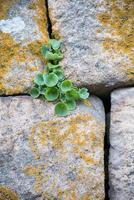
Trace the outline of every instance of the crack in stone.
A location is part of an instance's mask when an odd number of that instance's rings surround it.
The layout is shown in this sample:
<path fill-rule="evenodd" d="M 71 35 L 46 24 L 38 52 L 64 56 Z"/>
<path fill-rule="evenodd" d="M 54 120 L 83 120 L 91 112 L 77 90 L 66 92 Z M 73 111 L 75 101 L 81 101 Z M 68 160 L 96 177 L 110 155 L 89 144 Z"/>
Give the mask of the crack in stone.
<path fill-rule="evenodd" d="M 110 93 L 107 97 L 106 99 L 106 97 L 102 99 L 105 110 L 105 130 L 104 145 L 104 164 L 105 180 L 105 200 L 110 200 L 109 193 L 109 188 L 110 190 L 109 183 L 109 171 L 108 167 L 109 163 L 109 155 L 110 143 L 109 139 L 110 127 L 110 118 L 111 106 L 111 102 Z"/>
<path fill-rule="evenodd" d="M 105 200 L 109 200 L 110 199 L 108 194 L 109 190 L 109 175 L 108 171 L 109 155 L 109 150 L 110 146 L 109 139 L 110 120 L 110 111 L 111 105 L 110 100 L 111 102 L 110 95 L 109 93 L 106 98 L 106 94 L 100 97 L 102 98 L 105 109 L 106 119 L 106 126 L 104 142 L 104 158 L 105 174 Z M 53 38 L 53 34 L 52 27 L 51 19 L 49 13 L 49 11 L 48 0 L 44 0 L 45 2 L 46 9 L 47 25 L 47 30 L 50 38 Z M 20 96 L 30 96 L 27 94 L 13 94 L 11 95 L 0 95 L 0 97 L 7 97 L 14 96 L 12 97 L 17 96 L 15 97 Z M 130 87 L 134 87 L 134 85 L 130 85 L 132 86 L 129 86 Z M 123 88 L 128 87 L 128 86 L 123 86 Z M 120 88 L 122 87 L 117 87 Z"/>
<path fill-rule="evenodd" d="M 52 38 L 52 25 L 51 20 L 49 14 L 48 1 L 49 0 L 45 0 L 46 11 L 47 23 L 47 27 L 48 33 L 50 38 Z"/>

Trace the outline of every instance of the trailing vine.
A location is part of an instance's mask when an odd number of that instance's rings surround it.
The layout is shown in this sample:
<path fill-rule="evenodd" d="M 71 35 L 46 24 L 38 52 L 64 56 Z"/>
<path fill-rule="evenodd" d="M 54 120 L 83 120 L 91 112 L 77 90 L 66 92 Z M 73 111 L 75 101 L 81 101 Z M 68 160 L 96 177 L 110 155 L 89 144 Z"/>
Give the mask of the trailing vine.
<path fill-rule="evenodd" d="M 73 85 L 74 84 L 70 81 L 72 80 L 65 79 L 64 71 L 62 70 L 60 65 L 59 62 L 63 59 L 63 55 L 61 51 L 61 42 L 55 39 L 50 39 L 48 43 L 48 45 L 43 45 L 41 51 L 42 56 L 47 60 L 47 71 L 42 73 L 37 73 L 34 79 L 34 87 L 31 89 L 30 94 L 33 98 L 37 98 L 41 96 L 46 100 L 49 101 L 56 101 L 55 110 L 55 114 L 62 117 L 67 116 L 70 112 L 76 108 L 76 101 L 86 99 L 89 97 L 89 93 L 87 88 L 79 88 Z"/>

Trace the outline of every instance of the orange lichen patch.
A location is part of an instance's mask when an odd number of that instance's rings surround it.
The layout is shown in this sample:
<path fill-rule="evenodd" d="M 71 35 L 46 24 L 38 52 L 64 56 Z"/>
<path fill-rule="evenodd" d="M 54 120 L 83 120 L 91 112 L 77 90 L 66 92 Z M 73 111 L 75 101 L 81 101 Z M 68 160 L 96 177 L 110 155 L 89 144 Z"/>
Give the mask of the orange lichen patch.
<path fill-rule="evenodd" d="M 3 93 L 7 95 L 12 95 L 13 93 L 16 94 L 22 93 L 23 89 L 23 86 L 20 86 L 18 85 L 12 89 L 10 88 L 6 88 L 3 83 L 4 90 L 2 91 L 2 95 Z M 21 83 L 20 82 L 20 84 L 21 84 Z"/>
<path fill-rule="evenodd" d="M 16 0 L 5 0 L 7 1 L 3 0 L 0 0 L 0 20 L 5 19 L 7 16 L 7 14 L 9 10 L 11 7 L 11 5 L 12 7 L 14 3 L 18 1 Z"/>
<path fill-rule="evenodd" d="M 32 176 L 37 173 L 37 168 L 32 166 L 29 166 L 24 169 L 25 173 L 29 176 Z"/>
<path fill-rule="evenodd" d="M 97 138 L 96 134 L 93 132 L 91 132 L 90 136 L 90 140 L 93 141 L 95 141 Z"/>
<path fill-rule="evenodd" d="M 34 187 L 35 191 L 40 193 L 41 191 L 42 193 L 42 188 L 41 190 L 42 186 L 42 182 L 43 178 L 42 173 L 42 166 L 32 167 L 34 166 L 29 166 L 25 168 L 24 171 L 28 176 L 34 176 L 35 178 L 35 183 Z"/>
<path fill-rule="evenodd" d="M 37 13 L 35 17 L 34 18 L 39 28 L 40 33 L 42 33 L 42 41 L 43 43 L 47 43 L 48 41 L 48 37 L 47 24 L 46 9 L 44 0 L 34 0 L 29 6 L 30 9 L 36 10 L 36 14 Z"/>
<path fill-rule="evenodd" d="M 39 192 L 42 193 L 42 197 L 49 199 L 53 199 L 51 190 L 57 192 L 58 198 L 62 198 L 68 200 L 73 200 L 78 199 L 79 195 L 77 189 L 77 181 L 81 180 L 82 177 L 85 177 L 85 174 L 89 173 L 85 166 L 89 167 L 93 165 L 99 165 L 101 161 L 94 159 L 95 147 L 99 143 L 101 147 L 104 140 L 96 137 L 97 142 L 95 144 L 94 139 L 95 141 L 96 132 L 98 128 L 101 130 L 102 125 L 96 122 L 95 118 L 89 114 L 79 114 L 72 117 L 68 117 L 61 120 L 53 120 L 40 122 L 34 125 L 29 136 L 29 144 L 35 158 L 35 159 L 39 160 L 39 164 L 36 166 L 29 166 L 24 169 L 25 173 L 30 176 L 34 176 L 35 182 L 34 189 Z M 81 159 L 81 161 L 78 167 L 78 174 L 75 181 L 69 179 L 66 175 L 67 171 L 66 170 L 66 166 L 64 170 L 64 163 L 68 162 L 69 158 L 70 158 L 70 153 L 74 157 Z M 54 172 L 49 171 L 51 168 L 51 166 L 56 167 L 58 162 L 59 167 L 61 163 L 61 175 L 67 179 L 65 181 L 68 185 L 68 189 L 64 189 L 64 187 L 60 186 L 57 187 L 57 184 L 59 184 L 59 175 Z M 93 141 L 94 143 L 94 151 L 87 151 L 86 149 L 91 150 Z M 81 199 L 89 200 L 88 195 L 86 199 L 85 193 Z M 55 153 L 56 157 L 53 157 L 53 153 L 51 154 L 53 150 Z M 49 190 L 45 189 L 47 184 L 47 189 Z M 76 167 L 74 166 L 72 170 Z M 91 140 L 89 139 L 94 138 Z M 63 164 L 63 170 L 62 168 Z"/>
<path fill-rule="evenodd" d="M 130 78 L 134 78 L 134 68 L 129 68 L 131 69 L 127 69 L 127 74 Z"/>
<path fill-rule="evenodd" d="M 40 51 L 42 45 L 48 41 L 47 23 L 46 14 L 45 16 L 46 10 L 44 0 L 33 0 L 31 4 L 31 9 L 35 9 L 36 10 L 34 18 L 39 28 L 39 31 L 41 35 L 41 39 L 32 42 L 26 46 L 16 43 L 10 34 L 0 32 L 0 55 L 1 59 L 0 64 L 1 64 L 0 69 L 0 93 L 3 94 L 7 94 L 20 93 L 24 92 L 24 79 L 23 77 L 21 81 L 20 79 L 18 86 L 13 84 L 19 80 L 13 81 L 11 79 L 11 85 L 15 86 L 13 87 L 7 87 L 6 78 L 5 78 L 7 73 L 8 76 L 8 72 L 11 72 L 13 66 L 11 67 L 13 61 L 16 61 L 20 67 L 23 66 L 23 63 L 28 63 L 26 68 L 24 69 L 27 71 L 37 71 L 40 69 L 36 66 L 31 67 L 31 63 L 35 61 L 37 59 L 42 61 L 42 63 L 46 61 L 42 58 Z M 3 1 L 5 0 L 0 0 L 0 19 L 6 18 L 6 16 L 8 12 L 11 7 L 17 0 L 9 0 Z M 29 7 L 30 9 L 30 4 Z"/>
<path fill-rule="evenodd" d="M 0 64 L 0 93 L 10 94 L 15 93 L 19 93 L 23 92 L 23 81 L 21 80 L 19 80 L 19 84 L 17 85 L 12 89 L 6 87 L 6 82 L 4 81 L 7 73 L 8 76 L 8 73 L 11 69 L 11 67 L 13 60 L 17 62 L 18 62 L 18 67 L 21 66 L 21 63 L 25 62 L 29 63 L 35 60 L 35 59 L 42 58 L 42 62 L 43 60 L 43 59 L 40 54 L 41 43 L 40 41 L 36 41 L 24 47 L 14 41 L 14 39 L 7 33 L 0 33 L 0 59 L 1 57 Z M 25 68 L 26 71 L 31 71 L 31 70 L 35 71 L 39 71 L 38 70 L 37 66 L 30 67 L 28 63 L 26 70 Z M 12 80 L 11 81 L 12 83 Z"/>
<path fill-rule="evenodd" d="M 85 135 L 84 137 L 85 133 L 83 132 L 78 133 L 80 132 L 76 132 L 76 138 L 73 142 L 72 140 L 72 144 L 78 145 L 81 146 L 85 146 L 88 142 L 86 139 Z M 81 134 L 81 138 L 80 136 Z"/>
<path fill-rule="evenodd" d="M 87 155 L 86 153 L 81 151 L 79 147 L 74 147 L 74 152 L 80 156 L 81 157 L 84 162 L 85 160 L 85 163 L 93 165 L 98 164 L 98 161 L 94 160 L 91 156 Z"/>
<path fill-rule="evenodd" d="M 85 99 L 86 100 L 83 100 L 84 105 L 89 106 L 87 107 L 92 107 L 92 105 L 89 100 Z"/>
<path fill-rule="evenodd" d="M 105 9 L 107 11 L 103 12 L 102 12 L 97 15 L 98 20 L 101 22 L 102 26 L 102 32 L 105 28 L 110 35 L 111 36 L 106 37 L 103 43 L 104 48 L 109 51 L 112 52 L 114 51 L 116 54 L 120 54 L 124 55 L 125 54 L 130 60 L 133 65 L 134 65 L 134 1 L 132 0 L 105 0 L 102 5 Z"/>
<path fill-rule="evenodd" d="M 64 192 L 65 194 L 65 200 L 77 200 L 77 196 L 75 191 L 68 191 Z"/>
<path fill-rule="evenodd" d="M 29 143 L 33 152 L 34 152 L 36 160 L 40 158 L 40 156 L 37 144 L 36 144 L 38 141 L 38 144 L 43 145 L 47 145 L 47 142 L 50 140 L 52 143 L 52 147 L 56 149 L 62 148 L 63 146 L 64 141 L 71 138 L 71 143 L 83 146 L 82 145 L 86 144 L 85 137 L 85 135 L 88 135 L 88 133 L 80 131 L 79 132 L 79 127 L 80 123 L 88 123 L 88 121 L 93 120 L 93 117 L 89 115 L 78 115 L 74 118 L 69 119 L 65 122 L 66 121 L 56 121 L 42 122 L 32 128 L 32 131 L 29 137 Z M 66 127 L 65 125 L 66 123 Z M 83 135 L 83 139 L 82 137 Z"/>
<path fill-rule="evenodd" d="M 91 196 L 88 194 L 84 194 L 82 198 L 82 200 L 91 200 Z M 104 199 L 103 198 L 103 200 L 104 200 Z"/>
<path fill-rule="evenodd" d="M 18 43 L 17 45 L 16 43 L 10 35 L 6 33 L 1 33 L 0 31 L 0 59 L 1 57 L 0 64 L 1 62 L 0 69 L 0 91 L 4 92 L 5 90 L 5 86 L 3 84 L 3 78 L 8 71 L 13 57 L 18 51 L 19 47 Z"/>
<path fill-rule="evenodd" d="M 34 54 L 33 55 L 38 57 L 38 59 L 39 57 L 42 62 L 45 62 L 45 59 L 42 57 L 41 52 L 41 48 L 44 43 L 46 43 L 45 40 L 38 40 L 34 42 L 33 42 L 29 44 L 28 44 L 26 49 L 30 51 L 32 51 L 30 52 Z"/>
<path fill-rule="evenodd" d="M 79 152 L 80 157 L 87 163 L 92 164 L 98 164 L 98 162 L 94 160 L 91 156 L 87 156 L 85 153 L 81 152 Z"/>
<path fill-rule="evenodd" d="M 12 89 L 6 87 L 6 83 L 4 81 L 6 75 L 11 69 L 12 62 L 15 61 L 18 63 L 18 67 L 22 65 L 21 64 L 23 65 L 23 63 L 27 62 L 28 64 L 25 70 L 28 72 L 30 71 L 34 72 L 39 70 L 37 66 L 35 66 L 31 67 L 30 64 L 32 61 L 34 64 L 34 60 L 39 59 L 43 62 L 41 63 L 45 62 L 45 61 L 41 55 L 40 50 L 43 43 L 42 41 L 38 40 L 31 43 L 26 46 L 22 46 L 14 41 L 14 39 L 9 35 L 11 34 L 4 33 L 0 33 L 0 50 L 1 48 L 0 55 L 1 59 L 0 64 L 0 93 L 10 94 L 15 93 L 19 93 L 23 92 L 24 86 L 23 88 L 24 83 L 23 81 L 24 77 L 22 80 L 19 80 L 19 84 L 17 85 Z"/>
<path fill-rule="evenodd" d="M 100 13 L 102 14 L 98 14 L 98 18 L 101 22 L 103 25 L 107 25 L 107 23 L 108 23 L 110 19 L 110 15 L 107 13 Z"/>
<path fill-rule="evenodd" d="M 15 56 L 14 57 L 15 60 L 19 62 L 34 61 L 37 56 L 38 59 L 39 57 L 42 62 L 44 62 L 45 61 L 41 54 L 41 48 L 43 44 L 44 44 L 42 40 L 37 40 L 35 41 L 30 43 L 26 46 L 20 46 L 19 50 Z M 30 56 L 30 61 L 29 59 Z"/>
<path fill-rule="evenodd" d="M 5 186 L 1 185 L 0 186 L 0 200 L 19 200 L 19 198 L 17 194 L 12 190 Z"/>
<path fill-rule="evenodd" d="M 64 39 L 64 37 L 65 36 L 61 35 L 60 31 L 56 25 L 57 20 L 54 16 L 54 15 L 52 14 L 56 12 L 51 8 L 49 8 L 49 15 L 51 20 L 52 28 L 53 31 L 52 34 L 53 37 L 60 40 L 60 39 Z"/>

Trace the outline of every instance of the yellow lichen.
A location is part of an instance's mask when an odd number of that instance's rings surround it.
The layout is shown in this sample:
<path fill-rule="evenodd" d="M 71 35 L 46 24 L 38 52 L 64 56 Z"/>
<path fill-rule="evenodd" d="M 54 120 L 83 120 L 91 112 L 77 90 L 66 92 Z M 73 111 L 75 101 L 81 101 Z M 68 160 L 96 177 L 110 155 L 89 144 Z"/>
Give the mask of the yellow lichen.
<path fill-rule="evenodd" d="M 91 142 L 92 141 L 96 141 L 97 137 L 95 133 L 93 132 L 91 132 L 90 137 Z"/>
<path fill-rule="evenodd" d="M 93 107 L 92 106 L 91 102 L 87 99 L 85 99 L 84 101 L 83 99 L 83 104 L 89 107 Z"/>
<path fill-rule="evenodd" d="M 35 191 L 40 193 L 41 191 L 42 193 L 42 182 L 43 178 L 42 173 L 42 166 L 32 167 L 34 166 L 29 166 L 25 168 L 24 171 L 27 175 L 31 176 L 35 176 L 35 182 L 34 189 Z"/>
<path fill-rule="evenodd" d="M 7 82 L 6 84 L 5 78 L 9 71 L 10 72 L 12 70 L 11 67 L 13 65 L 12 62 L 15 61 L 18 63 L 18 67 L 20 67 L 22 63 L 22 65 L 26 62 L 28 63 L 27 67 L 25 69 L 27 72 L 32 71 L 37 71 L 39 70 L 37 66 L 32 66 L 31 68 L 30 63 L 33 61 L 34 64 L 34 60 L 40 58 L 41 61 L 40 49 L 39 46 L 41 47 L 41 42 L 39 41 L 32 42 L 32 43 L 24 47 L 14 41 L 14 40 L 10 35 L 10 34 L 0 32 L 0 50 L 1 48 L 0 55 L 1 58 L 0 63 L 0 93 L 10 94 L 15 93 L 19 93 L 23 92 L 24 87 L 23 86 L 25 81 L 25 77 L 23 77 L 19 80 L 19 84 L 12 88 L 13 89 L 6 87 Z M 11 78 L 11 82 L 13 81 Z M 29 53 L 30 50 L 30 55 Z M 37 46 L 37 50 L 36 48 Z"/>
<path fill-rule="evenodd" d="M 11 6 L 13 6 L 14 3 L 18 1 L 16 0 L 0 0 L 0 20 L 5 19 L 7 16 L 8 11 L 10 10 Z"/>
<path fill-rule="evenodd" d="M 134 78 L 134 68 L 129 68 L 131 69 L 127 69 L 127 74 L 130 78 Z"/>
<path fill-rule="evenodd" d="M 126 55 L 130 60 L 133 66 L 134 64 L 134 16 L 134 1 L 132 0 L 106 0 L 105 2 L 104 0 L 101 6 L 105 7 L 106 12 L 100 12 L 97 16 L 98 20 L 100 21 L 103 26 L 102 27 L 102 31 L 105 29 L 110 36 L 108 36 L 104 39 L 103 46 L 106 50 L 109 50 L 112 54 L 113 50 L 116 54 L 119 54 Z"/>
<path fill-rule="evenodd" d="M 88 121 L 93 119 L 92 116 L 86 115 L 85 116 L 77 115 L 76 117 L 66 121 L 67 127 L 68 128 L 64 128 L 65 121 L 58 121 L 40 122 L 42 123 L 38 124 L 38 130 L 36 125 L 32 128 L 32 132 L 29 137 L 29 143 L 34 154 L 36 158 L 37 159 L 41 158 L 40 157 L 38 148 L 36 144 L 37 140 L 41 145 L 45 145 L 47 144 L 47 140 L 51 140 L 52 142 L 52 146 L 55 148 L 62 148 L 63 142 L 72 134 L 73 137 L 71 142 L 72 142 L 73 145 L 75 141 L 75 144 L 80 145 L 81 143 L 81 146 L 85 144 L 86 141 L 85 140 L 84 135 L 87 133 L 81 131 L 80 133 L 79 130 L 79 124 L 82 122 L 88 122 Z M 60 130 L 64 130 L 65 131 L 61 134 L 59 134 Z M 83 135 L 83 138 L 80 137 Z M 76 140 L 76 136 L 77 134 L 77 138 Z M 35 136 L 36 133 L 36 138 Z M 37 130 L 37 134 L 36 132 Z"/>
<path fill-rule="evenodd" d="M 29 136 L 29 144 L 34 155 L 36 159 L 41 163 L 36 166 L 27 166 L 24 171 L 27 175 L 35 177 L 35 182 L 34 189 L 39 192 L 42 193 L 42 197 L 52 200 L 51 191 L 56 191 L 59 198 L 63 198 L 67 200 L 75 200 L 79 195 L 77 189 L 77 182 L 82 177 L 84 177 L 88 170 L 84 167 L 85 165 L 90 168 L 90 166 L 95 165 L 103 164 L 103 158 L 101 161 L 94 158 L 94 154 L 86 151 L 83 149 L 92 149 L 95 153 L 95 148 L 100 146 L 101 149 L 103 146 L 103 140 L 96 136 L 96 132 L 98 128 L 103 129 L 102 124 L 97 123 L 93 116 L 89 114 L 78 114 L 78 115 L 60 120 L 52 120 L 40 122 L 34 125 Z M 73 156 L 81 158 L 81 162 L 78 168 L 78 172 L 77 181 L 66 180 L 68 185 L 68 189 L 64 189 L 61 187 L 57 188 L 57 184 L 59 180 L 58 174 L 51 174 L 53 180 L 51 183 L 50 178 L 49 169 L 53 166 L 57 166 L 57 161 L 63 163 L 67 161 L 70 153 L 74 155 Z M 57 158 L 50 158 L 49 152 L 51 151 L 52 148 L 56 152 Z M 81 199 L 90 199 L 84 193 Z M 43 189 L 46 183 L 49 189 L 48 191 Z M 64 175 L 65 171 L 61 169 L 61 175 L 65 176 Z M 60 157 L 61 160 L 59 160 L 59 155 Z M 50 159 L 50 162 L 47 160 Z M 68 146 L 66 149 L 66 145 Z"/>
<path fill-rule="evenodd" d="M 38 25 L 40 33 L 42 33 L 42 37 L 41 42 L 43 43 L 47 43 L 48 41 L 48 37 L 47 24 L 46 9 L 45 5 L 44 0 L 34 0 L 29 6 L 29 8 L 36 10 L 36 14 L 37 13 L 35 17 L 34 18 L 36 22 L 37 26 Z"/>
<path fill-rule="evenodd" d="M 15 54 L 17 54 L 19 47 L 18 43 L 17 45 L 16 43 L 10 35 L 10 34 L 0 32 L 0 56 L 1 60 L 0 61 L 1 65 L 0 66 L 0 90 L 3 94 L 5 91 L 5 86 L 3 84 L 3 78 L 8 71 L 12 60 L 13 56 L 15 56 Z"/>
<path fill-rule="evenodd" d="M 19 198 L 17 194 L 12 190 L 5 186 L 0 185 L 0 200 L 19 200 Z"/>
<path fill-rule="evenodd" d="M 20 93 L 24 92 L 24 87 L 25 77 L 23 77 L 18 81 L 8 80 L 8 82 L 17 82 L 15 86 L 13 88 L 7 87 L 7 81 L 5 77 L 8 75 L 8 72 L 12 72 L 12 68 L 11 66 L 14 60 L 18 63 L 18 67 L 23 66 L 23 63 L 27 62 L 28 64 L 25 70 L 29 72 L 30 71 L 37 71 L 40 69 L 36 66 L 32 66 L 34 67 L 29 66 L 31 65 L 30 63 L 35 61 L 36 59 L 40 59 L 43 64 L 44 60 L 41 55 L 40 50 L 42 45 L 48 41 L 48 34 L 46 26 L 45 7 L 44 1 L 43 0 L 39 0 L 35 1 L 36 0 L 32 1 L 35 5 L 36 6 L 31 9 L 36 9 L 36 14 L 34 18 L 39 28 L 40 34 L 41 34 L 41 38 L 24 46 L 24 45 L 19 44 L 12 38 L 10 34 L 0 32 L 0 50 L 1 48 L 0 55 L 1 59 L 0 64 L 0 93 L 3 94 L 3 93 L 7 94 Z M 6 13 L 10 7 L 11 3 L 15 2 L 17 1 L 6 1 L 0 0 L 0 5 L 2 5 L 0 8 L 3 12 L 2 16 L 6 16 Z"/>
<path fill-rule="evenodd" d="M 56 12 L 51 8 L 49 8 L 49 14 L 51 21 L 52 27 L 53 33 L 52 31 L 52 36 L 57 39 L 63 39 L 64 37 L 62 34 L 61 36 L 60 29 L 59 30 L 57 25 L 56 27 L 57 22 L 56 24 L 57 20 L 54 16 L 54 15 L 52 14 Z"/>

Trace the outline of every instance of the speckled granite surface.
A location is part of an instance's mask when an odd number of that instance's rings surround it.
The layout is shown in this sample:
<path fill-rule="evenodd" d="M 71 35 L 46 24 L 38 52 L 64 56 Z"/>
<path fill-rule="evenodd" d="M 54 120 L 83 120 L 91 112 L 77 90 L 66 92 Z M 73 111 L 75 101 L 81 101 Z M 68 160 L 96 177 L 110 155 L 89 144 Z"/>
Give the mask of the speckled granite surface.
<path fill-rule="evenodd" d="M 105 123 L 104 109 L 101 101 L 95 97 L 90 97 L 89 101 L 82 103 L 80 103 L 74 113 L 65 118 L 58 118 L 53 114 L 54 110 L 54 105 L 40 100 L 33 100 L 29 97 L 24 96 L 22 97 L 1 97 L 0 100 L 0 178 L 0 185 L 6 186 L 10 188 L 20 196 L 22 200 L 29 200 L 36 199 L 40 200 L 53 199 L 62 199 L 69 200 L 73 199 L 82 200 L 88 199 L 93 200 L 104 200 L 104 154 L 103 150 Z"/>

